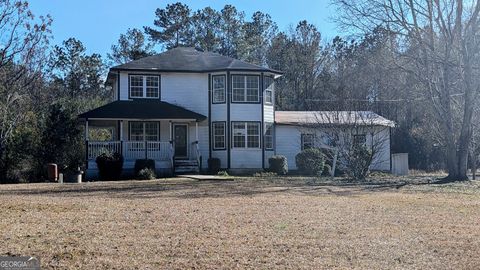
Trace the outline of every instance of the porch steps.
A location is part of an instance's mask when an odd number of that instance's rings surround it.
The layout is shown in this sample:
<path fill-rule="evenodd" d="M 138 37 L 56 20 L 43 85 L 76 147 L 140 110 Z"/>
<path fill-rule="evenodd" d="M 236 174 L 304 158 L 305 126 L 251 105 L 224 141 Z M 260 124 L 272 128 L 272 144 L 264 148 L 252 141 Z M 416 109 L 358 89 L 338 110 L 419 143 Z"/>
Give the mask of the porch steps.
<path fill-rule="evenodd" d="M 176 174 L 181 173 L 199 173 L 198 162 L 195 160 L 184 160 L 178 159 L 176 160 L 175 161 L 175 172 Z"/>

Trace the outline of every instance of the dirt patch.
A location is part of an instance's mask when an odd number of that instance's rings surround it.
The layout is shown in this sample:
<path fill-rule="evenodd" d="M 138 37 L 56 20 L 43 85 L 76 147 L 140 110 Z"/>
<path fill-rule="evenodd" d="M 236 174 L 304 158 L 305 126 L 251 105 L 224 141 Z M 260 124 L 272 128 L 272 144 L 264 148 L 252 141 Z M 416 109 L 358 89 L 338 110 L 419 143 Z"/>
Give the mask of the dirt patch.
<path fill-rule="evenodd" d="M 241 178 L 227 182 L 178 179 L 72 184 L 65 185 L 51 184 L 11 185 L 0 186 L 0 203 L 2 207 L 2 218 L 0 222 L 0 254 L 40 256 L 43 268 L 52 269 L 104 268 L 129 269 L 212 269 L 280 269 L 347 268 L 374 269 L 416 268 L 435 269 L 478 269 L 480 265 L 480 200 L 479 185 L 475 182 L 439 186 L 430 184 L 430 180 L 424 177 L 413 180 L 398 178 L 388 180 L 384 178 L 361 184 L 348 181 L 299 178 Z"/>

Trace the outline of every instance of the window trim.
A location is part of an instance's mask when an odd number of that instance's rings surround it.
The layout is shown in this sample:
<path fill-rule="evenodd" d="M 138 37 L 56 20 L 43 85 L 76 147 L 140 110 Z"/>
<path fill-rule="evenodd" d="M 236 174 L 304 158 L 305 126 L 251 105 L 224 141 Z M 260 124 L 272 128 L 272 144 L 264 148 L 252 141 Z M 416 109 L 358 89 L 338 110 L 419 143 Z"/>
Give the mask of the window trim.
<path fill-rule="evenodd" d="M 231 74 L 230 77 L 230 87 L 231 85 L 230 92 L 230 101 L 231 103 L 240 104 L 244 103 L 251 104 L 258 104 L 262 103 L 261 94 L 261 87 L 262 89 L 261 83 L 262 83 L 261 79 L 261 75 L 255 74 L 244 74 L 239 73 L 235 74 Z M 244 81 L 245 85 L 244 90 L 244 100 L 242 101 L 234 101 L 233 88 L 234 90 L 233 83 L 233 77 L 236 76 L 242 76 L 245 78 Z M 257 101 L 247 101 L 247 79 L 246 79 L 248 76 L 257 77 L 258 81 Z"/>
<path fill-rule="evenodd" d="M 148 141 L 151 142 L 158 142 L 161 140 L 161 136 L 160 131 L 161 130 L 160 125 L 161 125 L 160 121 L 128 121 L 128 141 L 132 141 L 131 138 L 131 134 L 132 124 L 137 123 L 142 123 L 143 135 L 143 140 L 141 141 L 145 142 L 146 140 L 146 134 L 145 123 L 156 123 L 158 124 L 157 133 L 157 140 L 155 141 Z"/>
<path fill-rule="evenodd" d="M 366 145 L 367 143 L 367 135 L 365 134 L 354 134 L 352 137 L 352 145 L 354 146 L 358 144 L 355 142 L 355 138 L 362 137 L 364 138 L 363 142 L 362 142 L 357 145 Z"/>
<path fill-rule="evenodd" d="M 265 122 L 264 125 L 264 149 L 267 150 L 274 150 L 275 146 L 275 142 L 274 137 L 275 130 L 274 123 L 272 122 Z M 266 140 L 267 134 L 266 136 L 266 134 L 268 129 L 267 126 L 271 126 L 271 135 L 268 135 L 269 136 L 272 138 L 272 142 L 271 147 L 267 147 Z"/>
<path fill-rule="evenodd" d="M 129 73 L 128 76 L 128 99 L 161 99 L 161 75 L 157 74 L 134 73 L 133 73 Z M 133 76 L 142 76 L 143 84 L 143 93 L 142 97 L 133 97 L 131 94 L 131 77 Z M 158 77 L 158 97 L 148 97 L 146 96 L 147 92 L 147 88 L 146 77 Z"/>
<path fill-rule="evenodd" d="M 226 121 L 212 121 L 212 135 L 211 133 L 212 141 L 212 150 L 216 151 L 225 150 L 226 150 L 227 144 L 227 140 L 226 131 L 227 127 L 226 125 Z M 224 140 L 224 147 L 222 148 L 216 148 L 215 145 L 215 124 L 223 124 L 224 130 L 223 134 Z"/>
<path fill-rule="evenodd" d="M 275 81 L 273 76 L 264 76 L 264 77 L 263 81 L 264 85 L 263 87 L 265 92 L 263 96 L 264 102 L 265 105 L 269 105 L 273 106 L 274 104 L 274 99 L 275 85 Z M 268 89 L 265 84 L 265 78 L 269 78 L 272 79 L 273 89 L 269 90 Z M 267 95 L 266 94 L 267 91 L 271 92 L 271 98 L 272 98 L 271 102 L 267 102 L 266 99 Z"/>
<path fill-rule="evenodd" d="M 243 150 L 261 150 L 262 148 L 262 129 L 261 121 L 232 121 L 231 124 L 231 134 L 230 138 L 231 140 L 231 147 L 232 149 Z M 235 147 L 234 144 L 234 125 L 239 123 L 244 123 L 245 125 L 245 136 L 244 134 L 245 140 L 245 147 Z M 258 139 L 259 145 L 258 147 L 248 147 L 248 124 L 250 123 L 254 123 L 258 125 L 259 134 L 257 135 Z"/>
<path fill-rule="evenodd" d="M 211 103 L 214 104 L 225 104 L 227 99 L 227 95 L 226 91 L 227 87 L 227 76 L 224 74 L 219 74 L 215 75 L 212 75 L 211 78 L 211 88 L 212 94 Z M 223 88 L 224 97 L 223 101 L 216 101 L 214 100 L 215 96 L 214 79 L 216 77 L 223 77 L 224 79 L 224 90 Z"/>
<path fill-rule="evenodd" d="M 311 149 L 309 148 L 305 148 L 304 145 L 305 139 L 304 141 L 305 136 L 312 136 L 313 142 L 312 140 L 312 144 L 313 144 L 311 148 L 314 148 L 315 146 L 315 137 L 316 137 L 314 133 L 302 133 L 301 136 L 301 149 L 302 151 L 306 149 Z"/>

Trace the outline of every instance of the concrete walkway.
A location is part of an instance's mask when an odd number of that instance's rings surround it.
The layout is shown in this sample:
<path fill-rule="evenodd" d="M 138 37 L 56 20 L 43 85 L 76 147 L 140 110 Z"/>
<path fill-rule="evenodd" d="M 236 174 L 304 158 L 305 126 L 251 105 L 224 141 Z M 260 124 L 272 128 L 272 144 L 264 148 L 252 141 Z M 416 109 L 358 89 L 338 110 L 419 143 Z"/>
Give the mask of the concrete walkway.
<path fill-rule="evenodd" d="M 212 180 L 227 181 L 232 181 L 235 179 L 232 177 L 227 176 L 211 175 L 195 175 L 191 174 L 193 175 L 176 175 L 176 177 L 181 178 L 185 178 L 192 179 L 200 181 Z"/>

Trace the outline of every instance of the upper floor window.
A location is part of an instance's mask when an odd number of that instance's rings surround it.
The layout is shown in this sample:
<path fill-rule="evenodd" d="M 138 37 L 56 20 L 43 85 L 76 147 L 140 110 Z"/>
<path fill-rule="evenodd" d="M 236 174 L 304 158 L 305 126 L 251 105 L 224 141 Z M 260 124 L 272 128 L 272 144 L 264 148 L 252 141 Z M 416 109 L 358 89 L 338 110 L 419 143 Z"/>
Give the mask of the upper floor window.
<path fill-rule="evenodd" d="M 254 103 L 259 101 L 259 76 L 255 75 L 232 75 L 232 102 L 250 102 Z"/>
<path fill-rule="evenodd" d="M 264 93 L 265 103 L 268 104 L 273 104 L 273 99 L 274 85 L 274 81 L 272 77 L 264 77 L 265 95 Z"/>
<path fill-rule="evenodd" d="M 214 75 L 216 76 L 212 76 L 212 80 L 213 84 L 212 88 L 213 96 L 213 103 L 221 103 L 225 102 L 225 95 L 226 77 L 223 75 Z"/>
<path fill-rule="evenodd" d="M 160 77 L 155 75 L 130 75 L 129 78 L 130 83 L 129 88 L 129 96 L 132 98 L 159 98 L 160 90 Z"/>

